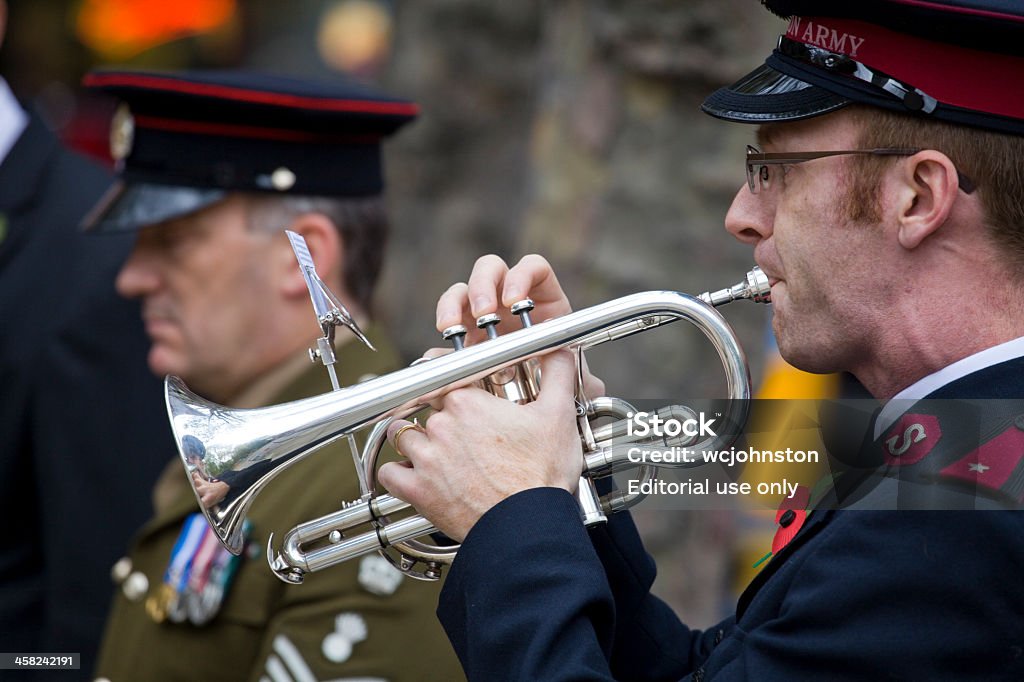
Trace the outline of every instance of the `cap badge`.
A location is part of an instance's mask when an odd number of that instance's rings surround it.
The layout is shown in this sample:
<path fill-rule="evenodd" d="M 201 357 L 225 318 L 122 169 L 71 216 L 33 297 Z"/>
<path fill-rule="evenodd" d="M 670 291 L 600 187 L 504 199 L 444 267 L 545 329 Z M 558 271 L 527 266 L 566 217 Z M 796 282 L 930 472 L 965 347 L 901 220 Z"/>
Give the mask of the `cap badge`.
<path fill-rule="evenodd" d="M 111 121 L 110 138 L 110 154 L 115 161 L 119 161 L 127 157 L 130 153 L 133 145 L 135 128 L 134 119 L 127 105 L 122 104 L 117 109 Z"/>
<path fill-rule="evenodd" d="M 296 181 L 296 176 L 294 172 L 285 167 L 279 167 L 270 175 L 270 181 L 273 188 L 280 191 L 286 191 L 292 188 Z"/>

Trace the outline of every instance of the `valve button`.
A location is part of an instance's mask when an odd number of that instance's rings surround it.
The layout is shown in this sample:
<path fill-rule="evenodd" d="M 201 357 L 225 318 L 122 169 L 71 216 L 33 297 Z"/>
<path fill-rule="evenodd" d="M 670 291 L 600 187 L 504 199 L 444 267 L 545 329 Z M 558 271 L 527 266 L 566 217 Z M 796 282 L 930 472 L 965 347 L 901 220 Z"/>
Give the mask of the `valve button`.
<path fill-rule="evenodd" d="M 452 344 L 455 350 L 462 350 L 464 347 L 464 338 L 467 333 L 467 329 L 462 325 L 455 325 L 442 330 L 442 338 L 446 341 L 450 341 Z"/>
<path fill-rule="evenodd" d="M 493 339 L 497 337 L 496 325 L 502 320 L 497 313 L 491 313 L 478 318 L 476 322 L 478 328 L 486 330 L 487 335 L 489 339 Z"/>
<path fill-rule="evenodd" d="M 532 321 L 529 313 L 534 309 L 535 305 L 532 299 L 525 299 L 515 303 L 511 307 L 511 312 L 520 317 L 521 324 L 525 328 L 532 326 Z"/>

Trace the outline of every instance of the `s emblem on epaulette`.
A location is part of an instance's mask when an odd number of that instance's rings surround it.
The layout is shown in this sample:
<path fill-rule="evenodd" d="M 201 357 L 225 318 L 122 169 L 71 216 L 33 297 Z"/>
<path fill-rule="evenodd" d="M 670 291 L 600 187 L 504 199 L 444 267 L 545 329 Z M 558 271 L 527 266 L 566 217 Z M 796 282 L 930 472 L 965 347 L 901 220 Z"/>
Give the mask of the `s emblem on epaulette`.
<path fill-rule="evenodd" d="M 392 595 L 397 590 L 403 579 L 404 575 L 384 558 L 376 554 L 365 556 L 360 562 L 358 574 L 358 583 L 370 593 L 382 596 Z"/>
<path fill-rule="evenodd" d="M 889 466 L 905 466 L 918 463 L 932 451 L 942 437 L 942 433 L 938 418 L 932 414 L 903 414 L 900 419 L 889 431 L 884 441 L 885 447 L 885 463 Z"/>

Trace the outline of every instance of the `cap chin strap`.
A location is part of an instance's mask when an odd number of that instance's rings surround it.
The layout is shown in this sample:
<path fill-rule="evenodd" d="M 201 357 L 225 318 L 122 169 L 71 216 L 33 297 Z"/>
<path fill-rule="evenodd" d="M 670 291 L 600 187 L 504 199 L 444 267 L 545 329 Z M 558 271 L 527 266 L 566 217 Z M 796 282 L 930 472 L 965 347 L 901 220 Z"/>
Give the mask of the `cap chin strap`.
<path fill-rule="evenodd" d="M 857 79 L 882 89 L 899 99 L 909 110 L 931 114 L 935 110 L 938 103 L 936 99 L 919 90 L 871 69 L 862 63 L 844 54 L 830 51 L 816 46 L 798 42 L 784 36 L 779 36 L 778 50 L 781 54 L 826 70 Z"/>

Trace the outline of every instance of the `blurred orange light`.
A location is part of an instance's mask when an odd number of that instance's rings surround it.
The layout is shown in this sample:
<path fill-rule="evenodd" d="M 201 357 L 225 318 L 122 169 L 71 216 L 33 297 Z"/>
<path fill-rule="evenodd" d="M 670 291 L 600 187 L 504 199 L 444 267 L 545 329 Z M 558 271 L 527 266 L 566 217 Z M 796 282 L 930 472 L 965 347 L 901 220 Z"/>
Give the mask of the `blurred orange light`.
<path fill-rule="evenodd" d="M 226 24 L 236 10 L 236 0 L 85 0 L 77 17 L 76 30 L 81 42 L 105 59 L 125 59 L 157 45 L 192 34 L 207 32 Z"/>
<path fill-rule="evenodd" d="M 339 70 L 358 75 L 371 75 L 387 58 L 391 45 L 392 19 L 387 9 L 377 0 L 342 0 L 328 7 L 322 16 L 317 38 L 318 49 L 321 57 L 328 66 Z"/>

